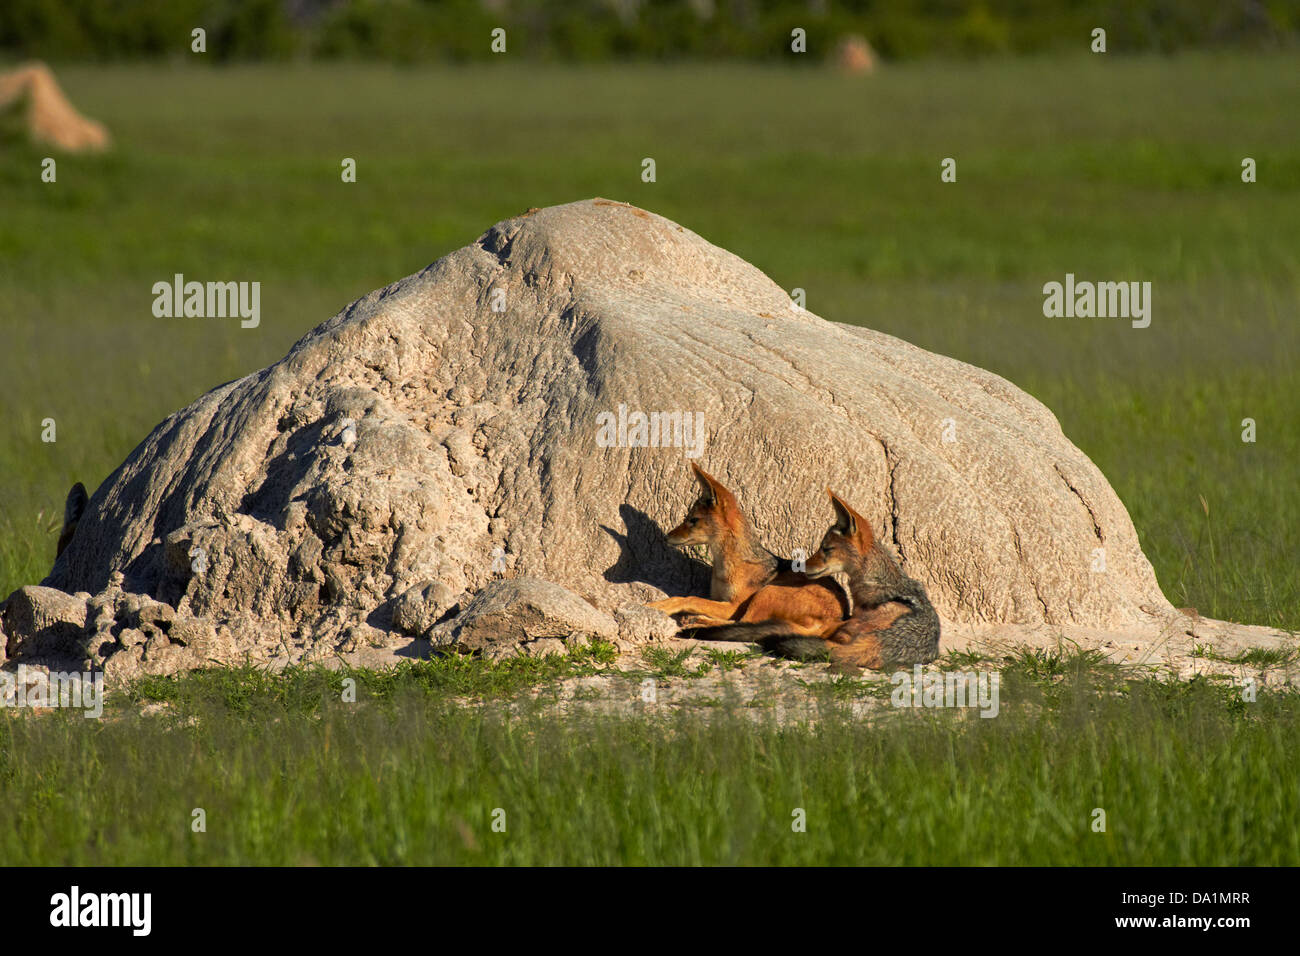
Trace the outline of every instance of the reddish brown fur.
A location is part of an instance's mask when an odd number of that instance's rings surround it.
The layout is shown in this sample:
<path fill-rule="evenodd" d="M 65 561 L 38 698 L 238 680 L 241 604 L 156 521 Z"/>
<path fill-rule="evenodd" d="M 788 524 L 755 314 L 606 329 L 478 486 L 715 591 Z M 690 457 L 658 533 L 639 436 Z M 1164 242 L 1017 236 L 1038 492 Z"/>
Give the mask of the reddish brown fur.
<path fill-rule="evenodd" d="M 855 609 L 854 616 L 839 626 L 829 639 L 835 646 L 831 650 L 831 661 L 838 669 L 861 668 L 876 670 L 882 669 L 885 663 L 881 655 L 882 647 L 876 634 L 887 629 L 911 610 L 908 606 L 899 602 L 887 602 L 858 614 Z"/>
<path fill-rule="evenodd" d="M 685 520 L 666 536 L 673 546 L 707 545 L 714 560 L 710 598 L 684 597 L 669 598 L 649 605 L 672 615 L 689 614 L 682 624 L 687 627 L 713 627 L 733 623 L 778 620 L 788 621 L 798 633 L 821 636 L 835 628 L 847 615 L 848 605 L 844 591 L 832 581 L 815 581 L 803 574 L 777 571 L 775 558 L 763 548 L 733 494 L 697 465 L 691 464 L 704 492 L 688 513 Z"/>

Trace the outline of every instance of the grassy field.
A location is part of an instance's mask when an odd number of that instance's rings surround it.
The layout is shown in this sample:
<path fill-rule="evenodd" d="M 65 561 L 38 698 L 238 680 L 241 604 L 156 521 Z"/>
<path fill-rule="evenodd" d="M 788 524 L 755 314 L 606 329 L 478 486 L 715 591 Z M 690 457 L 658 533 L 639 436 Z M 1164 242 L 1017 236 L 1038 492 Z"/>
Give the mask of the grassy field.
<path fill-rule="evenodd" d="M 907 65 L 867 78 L 759 67 L 475 68 L 407 71 L 379 67 L 199 69 L 159 67 L 69 68 L 59 71 L 74 102 L 112 128 L 118 148 L 106 158 L 60 158 L 56 185 L 38 181 L 40 151 L 7 142 L 0 152 L 0 593 L 41 578 L 49 567 L 63 495 L 75 479 L 93 489 L 160 419 L 213 386 L 267 365 L 305 332 L 363 293 L 416 270 L 522 209 L 602 194 L 661 212 L 755 263 L 787 288 L 805 287 L 810 309 L 830 319 L 869 325 L 1001 373 L 1045 402 L 1118 489 L 1171 601 L 1219 617 L 1300 628 L 1300 484 L 1300 410 L 1293 371 L 1300 341 L 1300 75 L 1295 57 L 1226 56 Z M 161 320 L 151 316 L 151 284 L 175 274 L 262 282 L 262 326 L 252 331 L 222 320 Z M 1041 286 L 1064 275 L 1154 282 L 1153 325 L 1137 331 L 1122 320 L 1043 318 Z M 1240 182 L 1241 157 L 1257 159 L 1259 183 Z M 957 158 L 958 182 L 940 183 L 940 159 Z M 342 158 L 358 160 L 358 183 L 341 183 Z M 657 159 L 658 182 L 639 181 L 644 156 Z M 1258 442 L 1240 441 L 1244 417 L 1257 421 Z M 41 421 L 56 419 L 57 443 L 41 442 Z"/>
<path fill-rule="evenodd" d="M 360 295 L 414 271 L 522 210 L 601 194 L 658 211 L 751 261 L 828 319 L 865 324 L 998 372 L 1044 401 L 1119 491 L 1169 599 L 1217 617 L 1300 629 L 1300 413 L 1295 372 L 1300 336 L 1300 78 L 1295 57 L 1201 56 L 904 65 L 867 78 L 749 66 L 452 69 L 75 67 L 58 71 L 74 103 L 112 128 L 118 147 L 106 157 L 59 158 L 57 184 L 39 182 L 41 151 L 6 141 L 0 157 L 0 595 L 47 573 L 64 495 L 74 479 L 94 488 L 165 415 L 216 385 L 274 362 L 294 340 Z M 304 670 L 279 679 L 241 671 L 141 684 L 102 722 L 67 714 L 0 717 L 0 854 L 7 862 L 130 863 L 1297 863 L 1297 697 L 1265 695 L 1249 706 L 1225 686 L 1125 680 L 1103 667 L 1009 660 L 1000 719 L 906 712 L 855 722 L 844 708 L 870 685 L 838 684 L 815 727 L 751 719 L 761 700 L 720 707 L 706 720 L 688 716 L 572 718 L 460 706 L 465 695 L 500 702 L 608 664 L 595 658 L 549 664 L 433 661 L 361 680 L 359 704 L 339 704 L 339 677 Z M 1067 274 L 1154 283 L 1153 324 L 1141 331 L 1122 320 L 1044 319 L 1041 287 Z M 262 324 L 153 318 L 151 285 L 174 275 L 262 282 Z M 957 183 L 939 182 L 943 157 L 958 160 Z M 358 183 L 340 182 L 342 158 L 357 159 Z M 1259 183 L 1240 182 L 1244 156 L 1257 160 Z M 190 832 L 192 808 L 207 810 L 207 833 Z M 658 182 L 639 181 L 645 156 L 656 158 Z M 794 807 L 808 811 L 807 833 L 790 831 Z M 42 419 L 57 420 L 57 442 L 41 442 Z M 507 811 L 507 834 L 491 832 L 493 809 Z M 1245 417 L 1257 421 L 1258 442 L 1240 440 Z M 1105 834 L 1090 829 L 1095 807 L 1109 815 Z M 148 701 L 167 702 L 162 716 L 139 715 Z"/>
<path fill-rule="evenodd" d="M 652 708 L 626 716 L 556 718 L 545 693 L 534 703 L 505 712 L 502 702 L 548 677 L 601 672 L 600 656 L 495 664 L 456 658 L 416 663 L 386 675 L 301 670 L 273 678 L 249 669 L 146 682 L 97 722 L 72 713 L 0 719 L 0 850 L 7 865 L 309 864 L 996 865 L 1294 865 L 1300 858 L 1297 734 L 1300 730 L 1300 698 L 1291 693 L 1246 704 L 1230 686 L 1126 679 L 1093 660 L 1039 654 L 999 663 L 1003 679 L 998 719 L 980 719 L 969 712 L 892 710 L 866 721 L 848 713 L 852 697 L 881 693 L 880 682 L 843 681 L 823 688 L 815 723 L 779 725 L 763 697 L 722 704 L 707 717 Z M 346 676 L 358 681 L 356 703 L 341 702 Z M 650 669 L 626 675 L 631 697 Z M 203 832 L 194 830 L 195 809 L 203 810 Z M 139 704 L 166 708 L 142 717 Z"/>

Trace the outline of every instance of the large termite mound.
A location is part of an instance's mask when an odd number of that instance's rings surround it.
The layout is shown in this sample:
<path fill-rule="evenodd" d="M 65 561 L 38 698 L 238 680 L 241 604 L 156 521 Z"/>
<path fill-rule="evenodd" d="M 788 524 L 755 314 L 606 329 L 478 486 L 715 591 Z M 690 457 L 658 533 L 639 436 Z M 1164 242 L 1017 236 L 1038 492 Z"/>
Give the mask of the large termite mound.
<path fill-rule="evenodd" d="M 1025 623 L 1120 628 L 1171 614 L 1123 506 L 1095 465 L 1065 437 L 1050 410 L 999 376 L 863 327 L 833 323 L 800 308 L 758 269 L 667 219 L 624 204 L 597 199 L 539 210 L 506 221 L 420 272 L 364 297 L 306 335 L 276 364 L 213 390 L 163 421 L 94 494 L 78 529 L 44 584 L 95 601 L 84 626 L 86 656 L 149 668 L 151 650 L 177 667 L 248 654 L 301 653 L 384 640 L 395 631 L 431 633 L 493 580 L 522 576 L 563 586 L 603 616 L 598 631 L 642 601 L 706 587 L 700 564 L 666 547 L 661 537 L 698 493 L 687 462 L 696 460 L 734 490 L 769 547 L 782 554 L 814 546 L 830 520 L 824 489 L 831 486 L 876 523 L 878 534 L 925 585 L 946 622 L 977 624 Z M 127 627 L 123 602 L 158 602 L 195 627 L 173 642 L 174 623 Z"/>

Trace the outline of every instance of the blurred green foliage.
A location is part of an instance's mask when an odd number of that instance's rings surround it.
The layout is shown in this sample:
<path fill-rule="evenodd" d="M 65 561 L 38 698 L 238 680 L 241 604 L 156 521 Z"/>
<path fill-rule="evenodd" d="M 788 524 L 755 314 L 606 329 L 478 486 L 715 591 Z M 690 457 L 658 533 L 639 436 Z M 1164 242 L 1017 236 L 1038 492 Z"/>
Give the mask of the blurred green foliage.
<path fill-rule="evenodd" d="M 489 59 L 492 29 L 507 30 L 507 52 L 531 58 L 559 60 L 730 58 L 816 62 L 831 54 L 840 36 L 861 33 L 884 58 L 903 59 L 932 55 L 970 56 L 1088 48 L 1093 28 L 1106 28 L 1109 52 L 1156 51 L 1230 46 L 1292 47 L 1300 36 L 1300 0 L 888 0 L 392 0 L 75 0 L 5 0 L 0 6 L 0 55 L 61 60 L 154 58 L 189 54 L 192 29 L 207 30 L 207 54 L 220 61 L 332 58 L 376 59 L 403 63 Z M 791 52 L 791 30 L 806 29 L 808 57 Z"/>

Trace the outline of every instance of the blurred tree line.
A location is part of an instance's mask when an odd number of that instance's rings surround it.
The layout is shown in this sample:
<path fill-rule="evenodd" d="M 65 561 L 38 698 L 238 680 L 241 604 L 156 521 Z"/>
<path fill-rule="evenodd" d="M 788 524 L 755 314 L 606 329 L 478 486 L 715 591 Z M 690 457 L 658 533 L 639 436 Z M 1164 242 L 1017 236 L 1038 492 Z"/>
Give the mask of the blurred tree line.
<path fill-rule="evenodd" d="M 192 29 L 206 29 L 208 56 L 224 61 L 305 58 L 351 58 L 412 62 L 490 58 L 490 31 L 505 28 L 509 55 L 558 60 L 721 58 L 816 60 L 828 56 L 840 36 L 860 33 L 885 58 L 900 59 L 934 55 L 974 56 L 1071 48 L 1086 51 L 1093 27 L 1105 27 L 1110 52 L 1159 51 L 1227 46 L 1294 47 L 1300 31 L 1300 0 L 0 0 L 0 57 L 60 60 L 154 58 L 188 54 Z M 808 57 L 791 53 L 791 30 L 806 30 Z"/>

